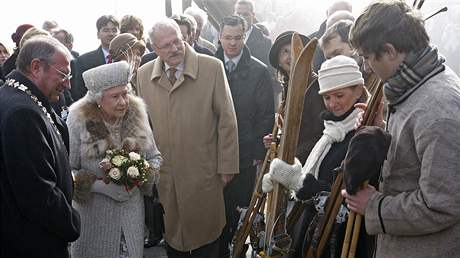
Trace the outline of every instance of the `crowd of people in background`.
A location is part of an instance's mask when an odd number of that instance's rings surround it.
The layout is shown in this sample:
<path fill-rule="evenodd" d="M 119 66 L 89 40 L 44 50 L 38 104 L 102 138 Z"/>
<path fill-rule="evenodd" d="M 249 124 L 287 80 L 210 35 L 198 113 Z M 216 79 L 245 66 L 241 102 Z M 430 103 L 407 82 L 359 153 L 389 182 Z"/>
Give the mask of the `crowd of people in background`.
<path fill-rule="evenodd" d="M 293 65 L 291 44 L 292 30 L 281 32 L 272 43 L 267 28 L 255 18 L 256 7 L 251 0 L 236 0 L 232 14 L 219 23 L 217 42 L 202 35 L 208 19 L 206 12 L 196 7 L 160 20 L 147 30 L 140 18 L 129 14 L 119 19 L 113 15 L 102 15 L 94 22 L 100 45 L 88 53 L 78 53 L 73 49 L 74 35 L 54 21 L 45 21 L 41 28 L 22 23 L 11 36 L 15 48 L 11 50 L 5 42 L 0 42 L 0 213 L 0 257 L 143 258 L 143 248 L 163 244 L 168 257 L 229 258 L 232 252 L 232 240 L 240 219 L 239 208 L 248 206 L 261 165 L 271 144 L 279 141 L 280 135 L 271 135 L 272 129 L 285 110 Z M 368 134 L 379 147 L 366 146 L 367 158 L 384 165 L 370 172 L 372 186 L 342 191 L 345 200 L 335 229 L 335 239 L 329 241 L 322 257 L 339 257 L 349 210 L 365 215 L 365 233 L 360 236 L 357 257 L 453 257 L 459 254 L 460 202 L 457 191 L 460 144 L 457 129 L 460 125 L 460 79 L 445 63 L 445 59 L 431 43 L 419 12 L 398 0 L 379 0 L 369 5 L 357 18 L 352 13 L 352 5 L 346 1 L 336 1 L 326 11 L 326 18 L 318 29 L 308 35 L 298 34 L 304 45 L 314 38 L 320 39 L 312 63 L 311 83 L 305 93 L 295 164 L 288 164 L 280 159 L 274 159 L 262 183 L 263 192 L 271 192 L 276 182 L 293 192 L 293 201 L 319 200 L 330 190 L 339 169 L 345 170 L 353 143 Z M 115 150 L 126 150 L 133 161 L 144 159 L 143 165 L 154 172 L 132 187 L 110 181 L 117 178 L 118 165 L 105 158 Z M 298 224 L 290 258 L 304 258 L 319 207 L 307 205 Z M 372 128 L 357 129 L 371 95 L 368 85 L 370 76 L 376 76 L 383 81 L 384 95 Z"/>

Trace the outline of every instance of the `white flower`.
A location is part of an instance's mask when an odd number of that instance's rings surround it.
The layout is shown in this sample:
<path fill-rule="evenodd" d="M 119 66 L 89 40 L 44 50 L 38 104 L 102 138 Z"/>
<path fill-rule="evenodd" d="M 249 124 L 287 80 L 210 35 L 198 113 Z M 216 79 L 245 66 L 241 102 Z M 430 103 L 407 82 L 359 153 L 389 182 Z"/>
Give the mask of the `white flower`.
<path fill-rule="evenodd" d="M 109 176 L 114 179 L 117 180 L 119 180 L 121 177 L 121 171 L 117 168 L 112 168 L 109 172 Z"/>
<path fill-rule="evenodd" d="M 127 158 L 123 156 L 119 155 L 116 155 L 116 156 L 112 158 L 111 162 L 116 166 L 118 167 L 122 165 L 123 163 L 127 161 Z"/>
<path fill-rule="evenodd" d="M 127 169 L 127 173 L 130 177 L 135 178 L 139 176 L 140 175 L 138 169 L 136 167 L 132 166 L 131 166 Z"/>
<path fill-rule="evenodd" d="M 129 158 L 134 161 L 140 160 L 141 158 L 141 157 L 138 153 L 134 152 L 130 152 L 129 154 Z"/>
<path fill-rule="evenodd" d="M 113 153 L 113 151 L 111 150 L 107 150 L 106 153 L 108 155 L 112 155 Z"/>

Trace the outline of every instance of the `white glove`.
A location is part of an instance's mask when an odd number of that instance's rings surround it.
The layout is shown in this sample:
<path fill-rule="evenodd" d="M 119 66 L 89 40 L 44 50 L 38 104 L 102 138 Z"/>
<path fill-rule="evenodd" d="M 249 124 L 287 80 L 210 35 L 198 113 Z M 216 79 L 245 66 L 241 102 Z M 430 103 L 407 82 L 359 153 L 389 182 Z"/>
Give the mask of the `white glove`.
<path fill-rule="evenodd" d="M 272 176 L 268 173 L 263 176 L 262 185 L 262 191 L 265 193 L 271 192 L 273 189 L 273 183 L 271 177 Z"/>
<path fill-rule="evenodd" d="M 302 187 L 304 175 L 302 173 L 302 166 L 299 160 L 295 157 L 295 163 L 292 165 L 288 164 L 280 159 L 276 158 L 271 162 L 269 172 L 263 177 L 262 186 L 262 191 L 266 193 L 273 191 L 273 181 L 277 182 L 281 184 L 290 190 L 297 191 Z"/>

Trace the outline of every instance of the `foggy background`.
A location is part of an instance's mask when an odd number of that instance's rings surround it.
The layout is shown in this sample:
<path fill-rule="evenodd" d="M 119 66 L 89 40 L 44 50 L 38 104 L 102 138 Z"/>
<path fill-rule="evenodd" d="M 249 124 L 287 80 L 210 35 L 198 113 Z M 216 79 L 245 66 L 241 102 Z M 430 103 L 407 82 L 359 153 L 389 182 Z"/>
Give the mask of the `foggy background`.
<path fill-rule="evenodd" d="M 165 8 L 163 0 L 116 0 L 70 1 L 46 0 L 34 1 L 16 0 L 3 3 L 2 8 L 3 17 L 0 32 L 0 41 L 12 49 L 14 45 L 10 36 L 19 24 L 28 23 L 40 28 L 44 20 L 56 20 L 61 27 L 70 31 L 74 36 L 74 50 L 81 54 L 96 49 L 99 45 L 95 23 L 98 17 L 105 14 L 112 14 L 119 19 L 126 14 L 132 14 L 142 18 L 144 25 L 145 36 L 157 19 L 164 17 Z M 326 19 L 326 10 L 333 0 L 254 0 L 257 19 L 269 28 L 272 40 L 280 33 L 286 30 L 294 30 L 307 35 L 317 30 L 322 22 Z M 460 75 L 460 0 L 426 0 L 422 10 L 425 17 L 445 6 L 449 8 L 447 12 L 437 15 L 426 22 L 426 27 L 432 42 L 437 45 L 440 51 L 447 59 L 447 64 Z M 353 14 L 357 17 L 370 0 L 349 0 L 353 5 Z M 172 0 L 173 13 L 182 13 L 182 0 Z M 412 5 L 412 0 L 407 2 Z"/>

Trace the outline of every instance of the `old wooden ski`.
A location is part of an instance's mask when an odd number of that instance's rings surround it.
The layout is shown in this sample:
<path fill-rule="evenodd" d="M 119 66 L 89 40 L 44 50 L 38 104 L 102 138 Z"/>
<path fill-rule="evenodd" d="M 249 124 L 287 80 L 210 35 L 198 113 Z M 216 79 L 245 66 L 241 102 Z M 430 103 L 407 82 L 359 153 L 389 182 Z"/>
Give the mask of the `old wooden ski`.
<path fill-rule="evenodd" d="M 297 145 L 304 102 L 305 93 L 310 85 L 309 81 L 311 70 L 311 66 L 318 39 L 314 38 L 303 48 L 298 58 L 292 58 L 293 67 L 291 70 L 286 102 L 285 121 L 282 134 L 278 158 L 290 164 L 294 163 Z M 288 197 L 289 195 L 287 190 L 275 182 L 273 190 L 270 194 L 271 200 L 267 208 L 266 227 L 266 246 L 265 255 L 272 256 L 289 252 L 291 241 L 290 237 L 286 234 L 286 213 Z M 292 37 L 292 52 L 294 56 L 301 45 L 301 41 L 298 34 L 294 33 Z"/>

